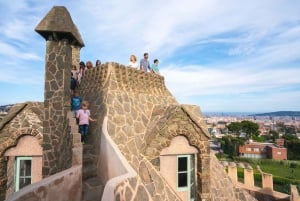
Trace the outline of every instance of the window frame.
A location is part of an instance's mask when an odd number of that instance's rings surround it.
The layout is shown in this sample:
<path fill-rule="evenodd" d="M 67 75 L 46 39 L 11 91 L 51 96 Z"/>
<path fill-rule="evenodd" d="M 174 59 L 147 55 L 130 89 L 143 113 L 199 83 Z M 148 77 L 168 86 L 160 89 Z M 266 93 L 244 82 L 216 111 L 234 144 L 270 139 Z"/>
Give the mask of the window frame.
<path fill-rule="evenodd" d="M 32 166 L 33 162 L 32 157 L 24 156 L 17 156 L 15 159 L 15 172 L 14 170 L 15 174 L 15 192 L 19 191 L 20 189 L 20 163 L 22 160 L 26 161 L 24 160 L 29 160 L 31 161 L 31 165 L 30 176 L 23 176 L 26 178 L 30 178 L 30 183 L 32 183 Z"/>
<path fill-rule="evenodd" d="M 176 181 L 177 192 L 182 192 L 187 191 L 188 195 L 188 201 L 192 201 L 195 200 L 195 199 L 196 194 L 192 192 L 192 186 L 194 191 L 195 191 L 196 186 L 195 181 L 196 183 L 196 174 L 195 176 L 196 168 L 196 162 L 195 158 L 196 158 L 195 154 L 188 154 L 186 155 L 177 155 L 177 162 Z M 187 173 L 187 186 L 181 187 L 179 187 L 178 179 L 179 173 Z M 179 166 L 179 158 L 187 158 L 187 170 L 185 171 L 181 171 L 179 172 L 178 168 Z M 194 198 L 191 198 L 191 194 L 193 193 L 194 197 Z M 193 180 L 193 183 L 190 181 Z M 192 164 L 194 165 L 191 165 Z M 192 166 L 194 167 L 191 167 Z"/>

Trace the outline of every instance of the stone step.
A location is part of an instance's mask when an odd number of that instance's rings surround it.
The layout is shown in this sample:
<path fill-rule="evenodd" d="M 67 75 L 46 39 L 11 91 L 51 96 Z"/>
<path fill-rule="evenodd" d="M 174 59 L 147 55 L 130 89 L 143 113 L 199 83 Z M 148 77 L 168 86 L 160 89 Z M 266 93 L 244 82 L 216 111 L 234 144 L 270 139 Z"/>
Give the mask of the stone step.
<path fill-rule="evenodd" d="M 102 193 L 103 195 L 104 186 L 101 182 L 99 178 L 95 177 L 93 177 L 89 179 L 84 181 L 83 184 L 82 201 L 101 201 Z"/>
<path fill-rule="evenodd" d="M 73 144 L 76 144 L 81 143 L 81 134 L 79 133 L 72 133 L 73 140 Z"/>
<path fill-rule="evenodd" d="M 89 165 L 83 165 L 83 181 L 84 181 L 90 178 L 97 176 L 97 167 L 95 165 L 91 164 Z"/>
<path fill-rule="evenodd" d="M 84 144 L 83 147 L 83 154 L 92 153 L 94 153 L 94 146 L 89 144 Z"/>
<path fill-rule="evenodd" d="M 87 153 L 83 155 L 83 166 L 86 166 L 92 164 L 92 163 L 96 163 L 97 156 L 92 154 Z"/>

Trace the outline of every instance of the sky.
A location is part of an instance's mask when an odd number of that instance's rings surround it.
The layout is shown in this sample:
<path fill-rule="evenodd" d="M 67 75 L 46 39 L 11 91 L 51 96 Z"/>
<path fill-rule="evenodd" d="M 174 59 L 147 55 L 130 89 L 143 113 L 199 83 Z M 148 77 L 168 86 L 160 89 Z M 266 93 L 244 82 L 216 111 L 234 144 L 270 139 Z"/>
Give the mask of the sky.
<path fill-rule="evenodd" d="M 224 1 L 220 0 L 153 0 L 149 1 L 139 0 L 114 0 L 106 1 L 84 0 L 46 0 L 42 1 L 30 0 L 19 0 L 15 3 L 8 1 L 0 1 L 0 61 L 2 66 L 0 76 L 0 105 L 30 101 L 43 101 L 44 97 L 45 51 L 46 45 L 45 40 L 33 30 L 53 6 L 65 6 L 68 10 L 82 37 L 85 45 L 81 50 L 81 60 L 86 61 L 90 60 L 94 63 L 99 58 L 103 63 L 112 61 L 128 65 L 130 55 L 134 53 L 140 61 L 144 52 L 148 52 L 150 64 L 155 59 L 159 59 L 160 73 L 164 76 L 167 87 L 180 103 L 198 105 L 203 112 L 262 112 L 285 111 L 300 111 L 300 0 L 253 0 L 249 1 L 231 0 Z"/>

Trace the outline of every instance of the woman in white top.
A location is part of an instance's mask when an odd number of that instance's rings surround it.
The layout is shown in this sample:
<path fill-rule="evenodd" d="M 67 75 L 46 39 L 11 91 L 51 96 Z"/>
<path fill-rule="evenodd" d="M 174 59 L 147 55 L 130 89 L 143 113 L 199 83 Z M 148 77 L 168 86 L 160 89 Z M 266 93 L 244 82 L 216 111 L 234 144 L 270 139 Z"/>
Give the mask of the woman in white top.
<path fill-rule="evenodd" d="M 130 61 L 128 65 L 130 67 L 139 69 L 138 68 L 138 64 L 137 59 L 135 55 L 131 55 L 130 57 Z"/>

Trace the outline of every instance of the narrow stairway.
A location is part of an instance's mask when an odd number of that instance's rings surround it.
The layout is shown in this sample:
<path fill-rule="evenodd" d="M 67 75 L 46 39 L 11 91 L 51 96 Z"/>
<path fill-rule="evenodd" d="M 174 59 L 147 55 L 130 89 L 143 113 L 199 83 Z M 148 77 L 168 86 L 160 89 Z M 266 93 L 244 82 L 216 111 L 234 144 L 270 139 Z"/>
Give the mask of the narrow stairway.
<path fill-rule="evenodd" d="M 82 186 L 82 201 L 101 201 L 103 191 L 104 187 L 97 175 L 97 168 L 95 164 L 94 163 L 97 159 L 97 155 L 95 155 L 93 145 L 89 144 L 84 144 L 83 147 L 83 165 Z"/>

